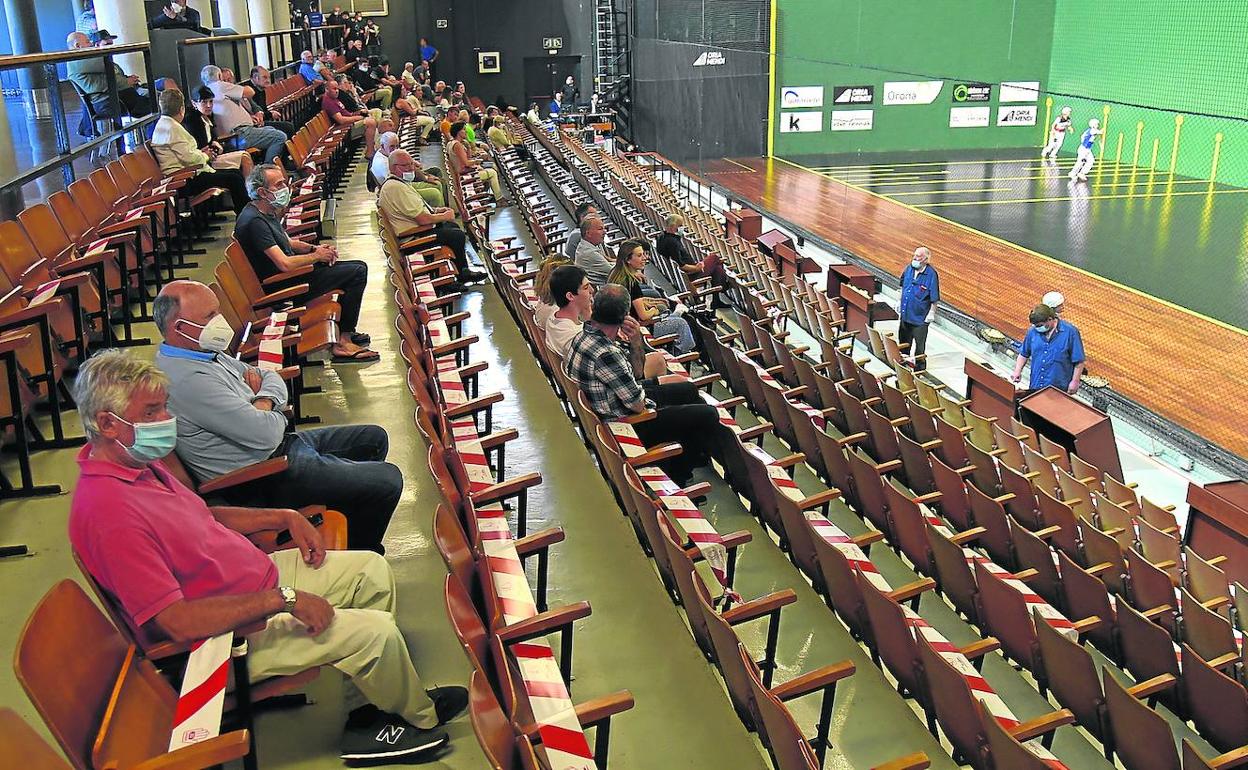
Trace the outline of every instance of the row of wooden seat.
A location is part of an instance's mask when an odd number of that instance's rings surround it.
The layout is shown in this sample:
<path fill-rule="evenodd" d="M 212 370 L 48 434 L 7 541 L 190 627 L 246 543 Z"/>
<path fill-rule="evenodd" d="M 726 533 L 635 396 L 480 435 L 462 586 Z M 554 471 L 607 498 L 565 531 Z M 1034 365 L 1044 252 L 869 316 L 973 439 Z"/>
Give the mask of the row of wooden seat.
<path fill-rule="evenodd" d="M 491 407 L 503 399 L 502 393 L 480 394 L 479 377 L 486 367 L 469 361 L 469 350 L 477 336 L 460 333 L 469 313 L 452 311 L 460 295 L 445 293 L 456 274 L 450 251 L 418 233 L 406 233 L 400 238 L 383 212 L 378 216 L 399 312 L 396 320 L 411 393 L 416 404 L 415 423 L 429 446 L 427 461 L 444 499 L 434 516 L 434 540 L 450 570 L 444 591 L 448 614 L 474 669 L 470 689 L 470 713 L 478 738 L 492 767 L 539 769 L 561 760 L 543 741 L 550 729 L 535 716 L 525 686 L 525 656 L 537 650 L 558 665 L 567 688 L 571 682 L 572 623 L 591 614 L 587 602 L 556 608 L 547 607 L 549 548 L 564 539 L 561 528 L 527 533 L 528 490 L 541 482 L 540 474 L 506 477 L 506 444 L 518 435 L 514 429 L 494 430 Z M 632 697 L 625 691 L 575 707 L 575 720 L 583 728 L 597 727 L 594 749 L 584 744 L 583 755 L 606 765 L 611 717 L 632 707 Z M 537 557 L 536 591 L 517 587 L 516 571 L 524 575 L 524 561 Z M 544 645 L 542 638 L 558 630 L 563 638 L 558 654 Z M 496 575 L 500 562 L 515 563 L 515 569 Z M 509 523 L 509 509 L 515 510 L 515 525 Z"/>
<path fill-rule="evenodd" d="M 965 564 L 963 564 L 964 569 L 965 568 Z M 864 435 L 864 437 L 865 437 L 865 436 Z"/>

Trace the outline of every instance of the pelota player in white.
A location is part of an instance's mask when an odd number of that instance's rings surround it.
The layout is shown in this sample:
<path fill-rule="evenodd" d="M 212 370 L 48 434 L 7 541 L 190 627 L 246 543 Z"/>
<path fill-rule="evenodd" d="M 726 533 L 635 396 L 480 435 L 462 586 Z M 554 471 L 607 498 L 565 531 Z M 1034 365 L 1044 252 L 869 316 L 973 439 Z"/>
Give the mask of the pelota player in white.
<path fill-rule="evenodd" d="M 1071 107 L 1062 107 L 1059 117 L 1052 124 L 1049 141 L 1043 148 L 1041 157 L 1056 159 L 1064 141 L 1066 134 L 1070 129 L 1072 124 L 1071 115 Z"/>

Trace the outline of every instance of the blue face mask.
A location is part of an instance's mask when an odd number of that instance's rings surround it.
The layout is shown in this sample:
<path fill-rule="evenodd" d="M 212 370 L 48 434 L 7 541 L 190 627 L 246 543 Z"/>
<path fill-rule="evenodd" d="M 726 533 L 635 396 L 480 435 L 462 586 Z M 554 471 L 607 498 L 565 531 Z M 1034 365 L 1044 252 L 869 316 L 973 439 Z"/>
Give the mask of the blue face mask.
<path fill-rule="evenodd" d="M 132 423 L 113 413 L 114 418 L 134 428 L 134 443 L 130 446 L 122 445 L 131 458 L 145 465 L 149 464 L 166 456 L 175 448 L 177 437 L 177 421 L 175 416 L 165 420 L 142 423 Z"/>

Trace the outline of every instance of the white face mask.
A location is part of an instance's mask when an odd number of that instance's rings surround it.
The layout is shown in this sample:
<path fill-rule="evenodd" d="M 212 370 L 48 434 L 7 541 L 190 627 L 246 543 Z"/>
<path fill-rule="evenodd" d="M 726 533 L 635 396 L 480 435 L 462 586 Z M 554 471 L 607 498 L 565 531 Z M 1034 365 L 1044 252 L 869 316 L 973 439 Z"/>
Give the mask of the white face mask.
<path fill-rule="evenodd" d="M 184 11 L 184 6 L 179 3 L 172 3 L 169 8 L 176 14 L 180 14 Z"/>
<path fill-rule="evenodd" d="M 413 171 L 409 171 L 401 173 L 400 177 L 403 181 L 409 183 L 415 181 L 416 177 L 416 173 Z"/>
<path fill-rule="evenodd" d="M 234 330 L 222 315 L 218 314 L 211 319 L 206 325 L 200 325 L 183 319 L 179 322 L 200 329 L 199 335 L 194 336 L 178 331 L 184 336 L 196 342 L 202 351 L 221 352 L 227 350 L 234 337 Z"/>
<path fill-rule="evenodd" d="M 924 265 L 924 263 L 918 260 L 912 260 L 912 266 L 916 271 L 922 269 Z"/>

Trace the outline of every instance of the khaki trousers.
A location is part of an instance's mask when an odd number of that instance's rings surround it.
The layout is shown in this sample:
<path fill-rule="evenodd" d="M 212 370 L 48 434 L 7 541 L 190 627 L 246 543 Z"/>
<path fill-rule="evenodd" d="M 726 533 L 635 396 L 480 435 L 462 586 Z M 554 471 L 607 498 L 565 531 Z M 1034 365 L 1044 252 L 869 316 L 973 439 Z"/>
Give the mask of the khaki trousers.
<path fill-rule="evenodd" d="M 308 634 L 304 625 L 289 613 L 282 612 L 268 619 L 265 630 L 247 636 L 249 671 L 253 679 L 293 674 L 316 665 L 330 665 L 346 675 L 364 698 L 383 711 L 401 716 L 417 727 L 430 728 L 437 726 L 435 707 L 425 692 L 394 618 L 395 586 L 390 567 L 383 557 L 369 551 L 330 551 L 319 570 L 305 564 L 296 548 L 270 554 L 279 572 L 279 583 L 323 597 L 337 609 L 331 624 L 318 636 Z"/>

